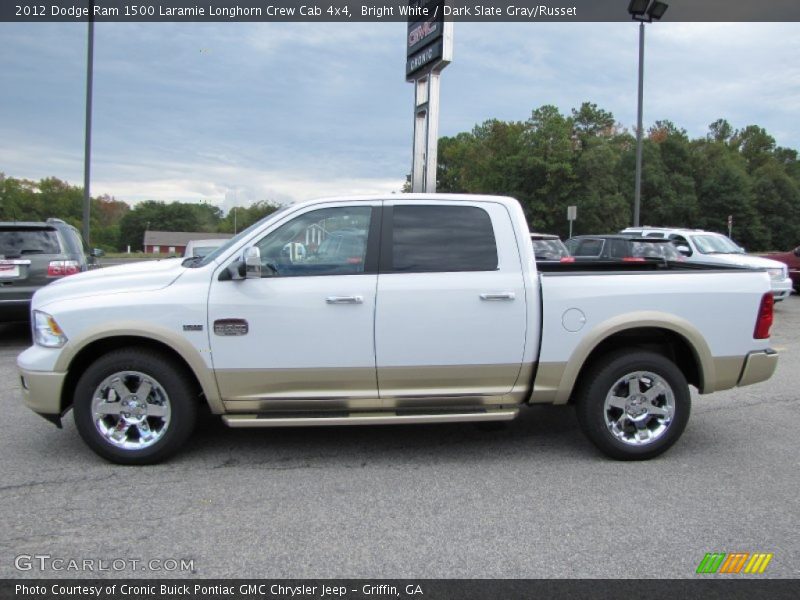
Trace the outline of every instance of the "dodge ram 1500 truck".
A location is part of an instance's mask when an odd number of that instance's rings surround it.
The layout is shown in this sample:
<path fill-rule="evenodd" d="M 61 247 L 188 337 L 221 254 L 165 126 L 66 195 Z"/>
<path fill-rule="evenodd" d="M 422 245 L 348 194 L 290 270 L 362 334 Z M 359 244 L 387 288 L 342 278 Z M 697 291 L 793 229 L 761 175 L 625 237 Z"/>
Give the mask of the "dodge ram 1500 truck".
<path fill-rule="evenodd" d="M 526 404 L 574 402 L 582 430 L 601 451 L 616 459 L 646 459 L 661 454 L 680 437 L 690 414 L 690 383 L 702 394 L 768 380 L 778 360 L 769 343 L 773 301 L 767 272 L 676 264 L 586 265 L 536 265 L 524 213 L 516 199 L 490 196 L 406 195 L 323 199 L 285 207 L 245 230 L 210 255 L 113 267 L 64 279 L 36 292 L 32 304 L 33 345 L 18 357 L 24 400 L 30 408 L 60 426 L 63 414 L 72 407 L 78 432 L 94 451 L 110 461 L 129 464 L 154 463 L 174 453 L 191 434 L 201 401 L 232 427 L 264 427 L 504 421 L 515 418 Z"/>

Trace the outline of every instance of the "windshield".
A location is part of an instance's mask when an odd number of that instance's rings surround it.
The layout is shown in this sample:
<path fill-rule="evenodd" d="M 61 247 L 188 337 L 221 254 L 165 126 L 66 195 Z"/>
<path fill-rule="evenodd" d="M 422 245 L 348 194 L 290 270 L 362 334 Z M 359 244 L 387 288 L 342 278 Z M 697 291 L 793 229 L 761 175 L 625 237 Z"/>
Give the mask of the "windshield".
<path fill-rule="evenodd" d="M 30 254 L 61 254 L 61 249 L 56 231 L 51 228 L 21 227 L 16 228 L 0 229 L 0 255 L 7 258 Z"/>
<path fill-rule="evenodd" d="M 200 256 L 190 257 L 196 259 L 193 261 L 185 261 L 184 266 L 195 267 L 204 266 L 215 260 L 219 256 L 225 253 L 230 248 L 249 235 L 253 231 L 262 225 L 266 221 L 272 219 L 293 207 L 293 205 L 287 205 L 266 216 L 242 231 L 207 255 L 200 261 L 195 260 Z"/>
<path fill-rule="evenodd" d="M 726 236 L 720 235 L 708 234 L 706 235 L 693 235 L 692 239 L 699 252 L 703 254 L 744 254 L 743 250 Z"/>

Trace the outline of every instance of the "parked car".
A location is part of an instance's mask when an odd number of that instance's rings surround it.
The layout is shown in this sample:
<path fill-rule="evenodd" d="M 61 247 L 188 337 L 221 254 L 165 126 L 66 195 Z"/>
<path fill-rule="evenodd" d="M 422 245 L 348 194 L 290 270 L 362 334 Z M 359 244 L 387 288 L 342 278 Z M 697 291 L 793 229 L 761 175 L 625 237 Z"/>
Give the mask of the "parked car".
<path fill-rule="evenodd" d="M 61 220 L 52 218 L 44 222 L 0 222 L 0 321 L 28 320 L 31 299 L 35 291 L 57 279 L 82 272 L 98 266 L 96 259 L 103 254 L 98 248 L 90 252 L 78 229 Z"/>
<path fill-rule="evenodd" d="M 534 252 L 535 260 L 540 262 L 549 261 L 567 261 L 571 259 L 570 253 L 565 245 L 557 235 L 537 233 L 531 233 L 530 236 L 532 243 Z"/>
<path fill-rule="evenodd" d="M 586 235 L 571 237 L 566 243 L 567 248 L 576 261 L 607 261 L 640 262 L 651 259 L 665 261 L 682 261 L 683 259 L 674 246 L 667 241 L 650 238 L 635 238 L 617 234 L 608 234 L 606 235 Z"/>
<path fill-rule="evenodd" d="M 798 293 L 800 293 L 800 245 L 793 250 L 781 253 L 774 253 L 765 255 L 765 258 L 778 261 L 787 265 L 789 276 L 792 281 L 794 289 Z"/>
<path fill-rule="evenodd" d="M 671 262 L 658 271 L 644 261 L 607 273 L 596 263 L 563 263 L 536 265 L 522 206 L 513 198 L 441 194 L 405 194 L 313 200 L 288 206 L 259 221 L 203 260 L 128 264 L 68 278 L 38 291 L 33 300 L 35 343 L 17 358 L 24 403 L 55 424 L 72 408 L 77 430 L 89 447 L 107 460 L 128 464 L 154 463 L 174 454 L 190 437 L 201 402 L 235 428 L 507 421 L 516 418 L 527 405 L 575 403 L 580 428 L 601 451 L 620 460 L 642 460 L 661 454 L 680 438 L 690 414 L 690 383 L 702 394 L 758 383 L 772 377 L 779 355 L 770 347 L 773 301 L 766 272 Z M 282 251 L 302 233 L 340 222 L 357 223 L 319 260 Z M 265 266 L 264 259 L 294 261 L 290 273 Z"/>
<path fill-rule="evenodd" d="M 672 228 L 640 227 L 624 229 L 621 233 L 625 235 L 650 237 L 669 240 L 685 258 L 687 262 L 726 265 L 735 265 L 750 268 L 766 269 L 770 276 L 773 294 L 776 301 L 780 301 L 792 294 L 792 281 L 788 274 L 788 269 L 786 265 L 775 260 L 746 254 L 745 250 L 726 236 L 718 233 L 690 229 Z"/>
<path fill-rule="evenodd" d="M 229 241 L 229 239 L 204 239 L 202 240 L 192 240 L 187 243 L 183 256 L 187 258 L 195 256 L 200 257 L 204 257 L 222 245 Z"/>

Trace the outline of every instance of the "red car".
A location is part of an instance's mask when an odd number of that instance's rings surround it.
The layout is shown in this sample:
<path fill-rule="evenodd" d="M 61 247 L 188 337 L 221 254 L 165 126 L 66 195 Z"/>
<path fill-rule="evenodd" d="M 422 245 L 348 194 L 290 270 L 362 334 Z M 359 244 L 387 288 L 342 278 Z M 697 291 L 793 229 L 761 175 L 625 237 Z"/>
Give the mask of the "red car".
<path fill-rule="evenodd" d="M 782 253 L 767 254 L 765 257 L 785 263 L 788 267 L 789 275 L 792 281 L 794 289 L 800 294 L 800 245 L 793 250 Z"/>

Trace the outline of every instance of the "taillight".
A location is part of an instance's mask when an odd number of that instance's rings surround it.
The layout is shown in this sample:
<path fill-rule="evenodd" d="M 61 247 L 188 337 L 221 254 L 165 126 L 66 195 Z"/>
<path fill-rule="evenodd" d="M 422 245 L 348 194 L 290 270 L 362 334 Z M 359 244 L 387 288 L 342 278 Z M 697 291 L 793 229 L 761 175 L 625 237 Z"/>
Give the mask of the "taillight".
<path fill-rule="evenodd" d="M 623 263 L 624 262 L 638 262 L 636 263 L 642 262 L 646 262 L 644 258 L 640 257 L 626 257 L 622 258 Z"/>
<path fill-rule="evenodd" d="M 571 257 L 562 257 L 560 260 L 561 263 L 571 263 L 575 262 L 575 258 L 570 256 Z"/>
<path fill-rule="evenodd" d="M 72 260 L 66 260 L 64 261 L 51 261 L 48 266 L 48 277 L 61 277 L 76 274 L 81 271 L 79 262 Z"/>
<path fill-rule="evenodd" d="M 774 303 L 774 299 L 772 293 L 766 293 L 762 298 L 757 317 L 754 333 L 754 339 L 768 339 L 770 336 L 770 330 L 773 323 Z"/>

